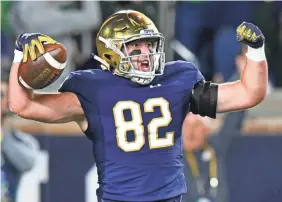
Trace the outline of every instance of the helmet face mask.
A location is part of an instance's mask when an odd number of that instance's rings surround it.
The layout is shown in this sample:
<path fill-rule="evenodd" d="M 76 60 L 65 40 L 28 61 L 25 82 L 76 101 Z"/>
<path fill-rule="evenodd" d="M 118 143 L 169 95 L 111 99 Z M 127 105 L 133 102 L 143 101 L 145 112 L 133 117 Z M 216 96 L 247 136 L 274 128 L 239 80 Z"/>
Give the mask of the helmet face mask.
<path fill-rule="evenodd" d="M 128 40 L 123 43 L 123 47 L 122 49 L 125 56 L 121 58 L 118 69 L 120 73 L 131 79 L 135 82 L 142 84 L 149 84 L 153 80 L 155 76 L 162 75 L 163 73 L 163 69 L 165 61 L 165 55 L 163 51 L 164 38 L 161 36 L 154 36 L 154 38 L 149 38 L 145 35 L 140 35 L 137 40 L 132 41 L 128 42 Z M 127 45 L 133 42 L 138 44 L 139 41 L 144 41 L 150 44 L 149 53 L 143 53 L 138 49 L 132 50 L 134 51 L 128 52 Z M 139 58 L 143 58 L 142 60 L 146 62 L 148 67 L 144 70 L 138 68 L 138 62 Z M 136 54 L 131 54 L 134 53 Z"/>
<path fill-rule="evenodd" d="M 164 38 L 161 33 L 160 34 L 151 20 L 141 13 L 134 11 L 123 11 L 125 12 L 120 12 L 113 15 L 103 24 L 98 34 L 96 43 L 99 57 L 103 60 L 104 69 L 111 70 L 114 74 L 128 78 L 137 83 L 144 85 L 149 84 L 156 76 L 164 74 L 163 73 L 165 61 L 164 46 Z M 129 44 L 141 42 L 140 41 L 150 42 L 149 53 L 142 53 L 141 50 L 137 50 L 129 52 L 127 47 Z M 148 62 L 148 67 L 145 71 L 139 70 L 134 60 L 141 57 Z"/>

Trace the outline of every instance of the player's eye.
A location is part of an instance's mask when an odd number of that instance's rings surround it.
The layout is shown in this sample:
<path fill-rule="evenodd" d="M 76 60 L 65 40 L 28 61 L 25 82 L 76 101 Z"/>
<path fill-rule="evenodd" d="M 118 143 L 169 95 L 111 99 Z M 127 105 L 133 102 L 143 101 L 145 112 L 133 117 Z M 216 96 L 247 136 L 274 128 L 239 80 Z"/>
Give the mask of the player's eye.
<path fill-rule="evenodd" d="M 157 45 L 156 41 L 149 41 L 151 42 L 147 43 L 147 46 L 149 50 L 154 52 L 155 50 L 156 52 L 156 45 Z"/>
<path fill-rule="evenodd" d="M 137 43 L 133 43 L 129 45 L 133 46 L 131 47 L 138 48 L 139 46 L 139 44 Z"/>
<path fill-rule="evenodd" d="M 152 42 L 147 42 L 146 45 L 149 49 L 150 48 L 152 47 Z"/>

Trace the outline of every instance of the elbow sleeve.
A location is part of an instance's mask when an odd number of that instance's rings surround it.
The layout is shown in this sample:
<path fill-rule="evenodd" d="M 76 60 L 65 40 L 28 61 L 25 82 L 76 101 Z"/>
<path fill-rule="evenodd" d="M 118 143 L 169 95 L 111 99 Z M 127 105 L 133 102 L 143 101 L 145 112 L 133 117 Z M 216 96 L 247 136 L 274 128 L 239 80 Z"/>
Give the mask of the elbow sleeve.
<path fill-rule="evenodd" d="M 218 85 L 210 82 L 207 82 L 203 80 L 199 82 L 194 86 L 190 100 L 190 109 L 192 113 L 201 115 L 202 116 L 207 116 L 211 118 L 216 118 L 217 99 L 218 97 Z"/>

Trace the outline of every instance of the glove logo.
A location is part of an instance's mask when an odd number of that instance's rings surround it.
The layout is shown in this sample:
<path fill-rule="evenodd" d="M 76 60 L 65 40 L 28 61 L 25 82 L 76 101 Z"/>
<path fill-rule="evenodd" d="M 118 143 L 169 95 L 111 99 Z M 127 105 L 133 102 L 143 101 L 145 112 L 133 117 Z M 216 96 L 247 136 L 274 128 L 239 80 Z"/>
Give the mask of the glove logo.
<path fill-rule="evenodd" d="M 28 52 L 32 60 L 35 60 L 36 58 L 36 53 L 35 48 L 36 46 L 40 54 L 44 54 L 45 52 L 43 45 L 37 40 L 33 39 L 34 40 L 31 40 L 30 44 L 26 44 L 25 43 L 24 48 L 23 63 L 27 62 L 28 58 Z"/>
<path fill-rule="evenodd" d="M 237 40 L 251 47 L 256 48 L 262 47 L 263 44 L 265 39 L 260 29 L 256 26 L 251 23 L 244 22 L 240 25 L 239 25 L 236 31 L 237 33 Z"/>
<path fill-rule="evenodd" d="M 46 52 L 45 51 L 43 44 L 56 44 L 57 42 L 49 36 L 38 33 L 22 33 L 18 38 L 16 42 L 16 49 L 20 51 L 23 51 L 23 63 L 27 62 L 28 58 L 28 54 L 32 60 L 36 60 L 37 57 L 36 52 L 36 47 L 41 55 L 42 55 Z"/>

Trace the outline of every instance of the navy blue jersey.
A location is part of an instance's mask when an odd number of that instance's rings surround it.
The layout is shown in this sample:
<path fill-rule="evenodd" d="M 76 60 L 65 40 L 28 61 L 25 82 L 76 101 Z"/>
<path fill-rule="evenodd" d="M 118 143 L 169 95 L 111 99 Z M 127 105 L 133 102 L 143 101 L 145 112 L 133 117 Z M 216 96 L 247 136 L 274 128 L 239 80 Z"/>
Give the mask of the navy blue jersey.
<path fill-rule="evenodd" d="M 65 81 L 60 89 L 61 92 L 73 92 L 78 96 L 88 121 L 88 128 L 84 133 L 92 140 L 94 156 L 97 163 L 100 187 L 97 191 L 97 195 L 102 198 L 123 201 L 152 201 L 171 198 L 186 193 L 185 177 L 183 173 L 182 156 L 182 140 L 181 135 L 183 122 L 188 110 L 189 100 L 193 86 L 204 77 L 192 63 L 181 61 L 166 63 L 164 74 L 155 78 L 151 85 L 141 86 L 125 78 L 114 75 L 108 71 L 98 70 L 88 70 L 73 72 Z"/>

